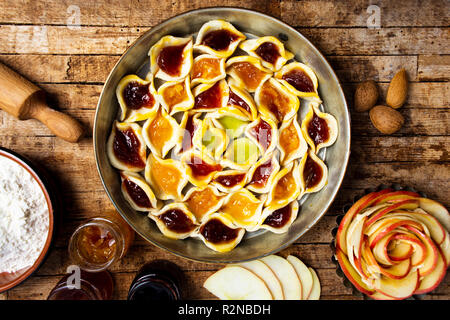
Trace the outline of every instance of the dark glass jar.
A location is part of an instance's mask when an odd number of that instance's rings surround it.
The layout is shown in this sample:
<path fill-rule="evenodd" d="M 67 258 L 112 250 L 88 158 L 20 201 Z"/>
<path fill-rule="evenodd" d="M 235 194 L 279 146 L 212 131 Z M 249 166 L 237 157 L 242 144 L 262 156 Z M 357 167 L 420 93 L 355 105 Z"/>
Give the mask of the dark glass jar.
<path fill-rule="evenodd" d="M 73 288 L 68 282 L 70 274 L 63 277 L 51 291 L 47 299 L 50 300 L 107 300 L 111 299 L 113 288 L 113 279 L 108 271 L 103 271 L 94 273 L 80 270 L 80 288 Z"/>
<path fill-rule="evenodd" d="M 148 263 L 141 268 L 131 284 L 128 295 L 128 300 L 146 301 L 157 300 L 178 300 L 182 299 L 181 291 L 181 287 L 184 281 L 184 275 L 177 265 L 171 262 L 164 260 L 155 260 L 155 261 Z"/>

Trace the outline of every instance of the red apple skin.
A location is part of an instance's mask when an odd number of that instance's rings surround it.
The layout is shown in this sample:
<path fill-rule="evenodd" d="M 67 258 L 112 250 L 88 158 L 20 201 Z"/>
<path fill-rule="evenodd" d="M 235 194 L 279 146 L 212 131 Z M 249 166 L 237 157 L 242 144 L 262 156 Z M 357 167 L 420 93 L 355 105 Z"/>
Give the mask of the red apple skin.
<path fill-rule="evenodd" d="M 414 294 L 424 294 L 432 291 L 437 288 L 444 278 L 446 274 L 447 268 L 446 263 L 441 250 L 438 247 L 438 252 L 439 256 L 438 260 L 441 259 L 443 264 L 442 267 L 440 271 L 441 273 L 435 283 L 427 288 L 422 288 L 424 289 L 419 290 L 420 286 L 417 288 Z"/>
<path fill-rule="evenodd" d="M 347 212 L 341 221 L 336 236 L 336 247 L 339 248 L 345 252 L 347 251 L 345 238 L 347 229 L 354 216 L 364 209 L 371 205 L 377 198 L 383 195 L 392 191 L 392 189 L 385 189 L 378 192 L 373 192 L 368 194 L 364 196 L 356 202 L 353 205 Z"/>
<path fill-rule="evenodd" d="M 397 202 L 408 199 L 417 199 L 421 197 L 418 193 L 409 191 L 395 191 L 383 195 L 383 196 L 377 199 L 373 204 L 374 205 L 375 205 L 386 202 Z"/>
<path fill-rule="evenodd" d="M 422 277 L 425 276 L 429 274 L 433 271 L 436 266 L 439 255 L 438 247 L 435 244 L 432 239 L 426 236 L 425 234 L 418 230 L 410 226 L 405 226 L 405 228 L 406 228 L 419 236 L 419 239 L 420 237 L 422 241 L 427 241 L 433 251 L 434 259 L 432 266 L 429 271 L 420 273 L 421 278 Z M 420 268 L 419 271 L 420 272 Z"/>
<path fill-rule="evenodd" d="M 401 226 L 404 226 L 411 225 L 417 228 L 421 228 L 420 224 L 414 221 L 410 220 L 401 220 L 400 222 L 394 223 L 383 230 L 374 238 L 370 244 L 370 248 L 373 249 L 378 242 L 380 240 L 387 234 L 393 230 Z"/>
<path fill-rule="evenodd" d="M 396 209 L 401 209 L 410 205 L 417 204 L 417 206 L 419 205 L 419 201 L 416 199 L 409 199 L 407 200 L 401 201 L 394 204 L 384 209 L 366 221 L 365 228 L 373 223 L 379 219 L 386 214 Z"/>
<path fill-rule="evenodd" d="M 416 283 L 416 287 L 414 291 L 409 295 L 404 297 L 398 298 L 400 297 L 394 297 L 382 291 L 378 290 L 376 291 L 383 295 L 387 296 L 396 300 L 401 300 L 409 298 L 414 294 L 419 286 L 420 282 L 420 276 L 418 271 L 416 269 L 415 273 L 416 271 L 417 278 Z"/>
<path fill-rule="evenodd" d="M 336 256 L 342 270 L 346 276 L 349 281 L 361 292 L 367 295 L 371 295 L 376 291 L 365 288 L 364 288 L 361 283 L 360 283 L 351 275 L 351 271 L 353 268 L 353 272 L 359 276 L 356 271 L 353 267 L 348 260 L 347 256 L 345 254 L 341 249 L 337 248 L 336 249 Z"/>
<path fill-rule="evenodd" d="M 393 256 L 389 255 L 390 259 L 390 260 L 395 261 L 401 261 L 407 259 L 411 257 L 414 251 L 414 249 L 412 245 L 410 243 L 408 252 L 407 252 L 402 256 Z M 394 237 L 394 240 L 399 238 Z"/>
<path fill-rule="evenodd" d="M 421 247 L 423 252 L 426 252 L 426 246 L 419 240 L 411 237 L 405 234 L 398 234 L 394 236 L 394 239 L 409 241 L 409 242 L 413 242 L 416 244 Z M 420 265 L 425 259 L 425 255 L 424 253 L 423 258 L 415 265 Z"/>

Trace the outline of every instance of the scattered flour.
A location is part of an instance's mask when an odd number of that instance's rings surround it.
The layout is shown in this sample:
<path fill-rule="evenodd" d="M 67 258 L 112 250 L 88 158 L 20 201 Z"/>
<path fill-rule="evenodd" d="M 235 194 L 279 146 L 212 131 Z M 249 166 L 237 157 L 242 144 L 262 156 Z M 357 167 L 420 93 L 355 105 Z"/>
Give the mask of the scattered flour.
<path fill-rule="evenodd" d="M 43 192 L 38 183 L 29 172 L 17 163 L 5 157 L 0 156 L 0 272 L 14 272 L 30 266 L 34 264 L 41 252 L 47 239 L 49 224 L 49 209 Z"/>

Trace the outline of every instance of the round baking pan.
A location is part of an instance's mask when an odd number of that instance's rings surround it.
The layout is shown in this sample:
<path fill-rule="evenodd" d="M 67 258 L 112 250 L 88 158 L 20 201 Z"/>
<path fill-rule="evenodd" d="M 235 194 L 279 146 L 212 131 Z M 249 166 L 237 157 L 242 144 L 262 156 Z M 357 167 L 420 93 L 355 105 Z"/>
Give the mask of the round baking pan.
<path fill-rule="evenodd" d="M 179 15 L 165 21 L 146 32 L 132 44 L 115 65 L 107 79 L 99 99 L 94 124 L 93 140 L 98 171 L 105 190 L 119 213 L 142 237 L 159 247 L 183 257 L 202 262 L 231 263 L 250 260 L 274 253 L 290 245 L 314 225 L 325 213 L 334 199 L 344 177 L 350 153 L 350 118 L 345 98 L 340 84 L 336 75 L 322 54 L 298 31 L 274 17 L 247 9 L 222 7 L 193 10 Z M 119 107 L 115 92 L 120 79 L 128 74 L 144 75 L 149 66 L 148 50 L 164 35 L 182 36 L 195 35 L 203 24 L 213 19 L 222 19 L 231 23 L 242 32 L 248 35 L 259 36 L 272 35 L 282 40 L 289 51 L 295 53 L 295 60 L 308 64 L 315 70 L 319 83 L 319 94 L 323 101 L 323 109 L 336 117 L 340 129 L 336 144 L 326 149 L 325 160 L 329 170 L 328 183 L 320 192 L 308 195 L 303 203 L 299 216 L 286 233 L 276 234 L 269 232 L 255 233 L 245 237 L 235 249 L 226 253 L 218 253 L 208 248 L 198 239 L 172 240 L 165 237 L 147 216 L 132 209 L 121 194 L 119 172 L 110 165 L 106 150 L 106 142 L 111 131 L 113 121 L 117 118 Z"/>
<path fill-rule="evenodd" d="M 41 252 L 36 261 L 31 266 L 12 273 L 5 273 L 7 272 L 0 273 L 0 293 L 10 289 L 20 284 L 37 271 L 42 264 L 46 257 L 52 241 L 54 233 L 54 220 L 55 208 L 57 205 L 57 199 L 52 191 L 52 186 L 42 169 L 24 157 L 12 151 L 2 147 L 0 147 L 0 157 L 5 157 L 15 162 L 27 170 L 36 181 L 42 190 L 46 200 L 49 210 L 49 225 L 47 239 Z"/>

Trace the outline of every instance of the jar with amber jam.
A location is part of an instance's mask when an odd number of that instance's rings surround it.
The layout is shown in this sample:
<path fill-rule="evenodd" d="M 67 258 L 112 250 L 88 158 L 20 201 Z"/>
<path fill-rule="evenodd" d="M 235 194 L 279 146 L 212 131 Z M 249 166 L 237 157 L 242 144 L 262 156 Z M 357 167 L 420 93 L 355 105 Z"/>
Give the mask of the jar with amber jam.
<path fill-rule="evenodd" d="M 78 265 L 81 269 L 92 272 L 97 272 L 107 269 L 110 265 L 119 260 L 125 255 L 131 243 L 134 239 L 134 232 L 128 224 L 115 212 L 108 212 L 105 216 L 92 218 L 78 226 L 71 237 L 69 244 L 69 254 L 74 264 Z"/>

